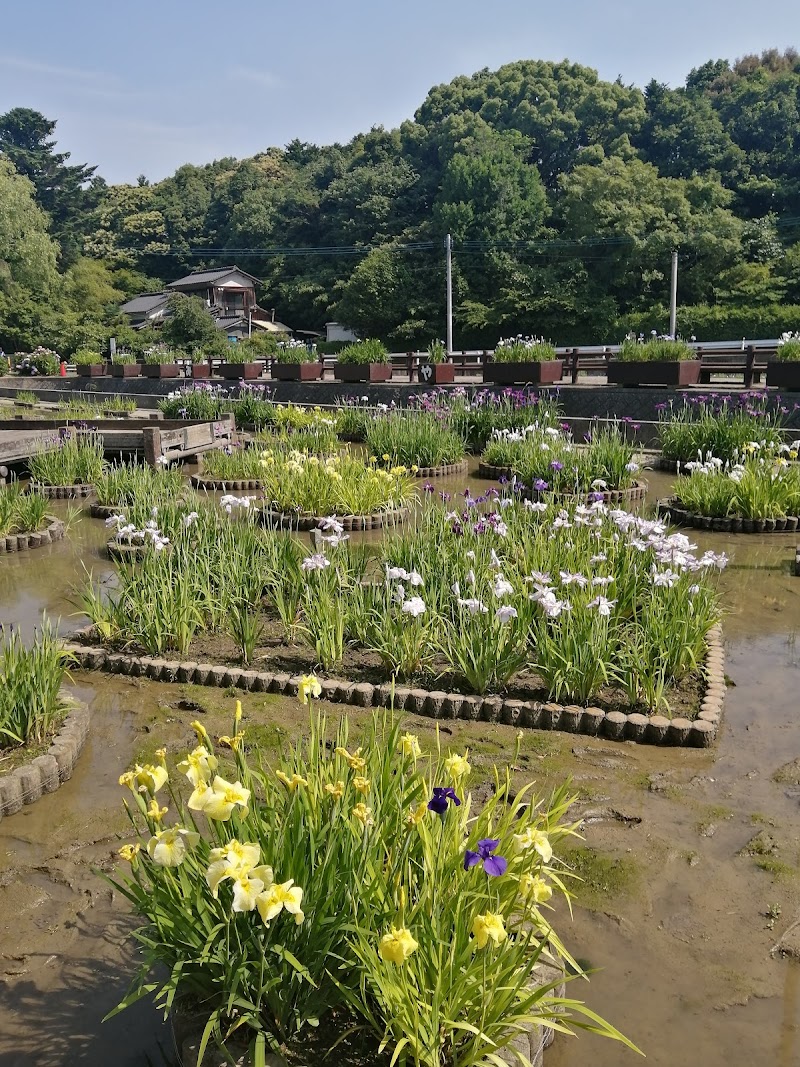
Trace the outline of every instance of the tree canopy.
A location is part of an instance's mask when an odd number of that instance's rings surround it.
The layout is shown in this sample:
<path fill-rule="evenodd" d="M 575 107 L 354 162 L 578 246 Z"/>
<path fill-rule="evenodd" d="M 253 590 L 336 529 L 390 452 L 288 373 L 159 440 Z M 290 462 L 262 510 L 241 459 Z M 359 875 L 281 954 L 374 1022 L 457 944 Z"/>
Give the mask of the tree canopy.
<path fill-rule="evenodd" d="M 114 303 L 140 289 L 153 289 L 191 270 L 234 262 L 263 280 L 259 301 L 294 326 L 311 330 L 334 318 L 398 347 L 422 344 L 444 334 L 444 235 L 454 236 L 455 338 L 463 346 L 492 344 L 502 333 L 536 332 L 563 344 L 616 340 L 631 323 L 664 330 L 671 251 L 679 251 L 679 326 L 739 335 L 747 323 L 775 332 L 788 327 L 800 298 L 800 57 L 792 49 L 704 63 L 675 88 L 652 81 L 644 88 L 601 80 L 595 70 L 567 61 L 522 60 L 433 87 L 414 115 L 394 131 L 376 127 L 344 144 L 321 146 L 296 141 L 243 160 L 223 158 L 206 165 L 185 164 L 164 181 L 105 187 L 93 166 L 74 166 L 54 142 L 55 122 L 21 106 L 0 117 L 0 219 L 8 218 L 21 195 L 26 204 L 28 251 L 3 267 L 7 276 L 52 278 L 54 248 L 63 281 L 40 320 L 66 315 L 73 338 L 82 307 L 98 330 L 112 327 Z"/>

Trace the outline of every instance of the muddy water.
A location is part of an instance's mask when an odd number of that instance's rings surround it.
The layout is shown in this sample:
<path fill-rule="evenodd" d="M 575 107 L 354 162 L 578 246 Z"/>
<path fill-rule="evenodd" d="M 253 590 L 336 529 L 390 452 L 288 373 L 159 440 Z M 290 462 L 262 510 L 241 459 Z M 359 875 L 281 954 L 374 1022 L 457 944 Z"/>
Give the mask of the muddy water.
<path fill-rule="evenodd" d="M 800 968 L 770 955 L 770 948 L 800 914 L 800 825 L 797 795 L 771 780 L 774 770 L 800 755 L 800 727 L 797 716 L 800 663 L 795 643 L 800 623 L 800 579 L 792 577 L 793 537 L 733 537 L 697 532 L 697 543 L 730 553 L 731 565 L 721 578 L 728 614 L 724 629 L 729 680 L 721 739 L 713 752 L 661 750 L 553 734 L 526 737 L 522 761 L 543 786 L 572 775 L 586 823 L 587 866 L 573 922 L 560 915 L 559 930 L 576 958 L 598 970 L 589 983 L 573 983 L 571 990 L 637 1042 L 653 1064 L 717 1067 L 751 1063 L 793 1067 L 800 1063 Z M 74 777 L 62 790 L 0 824 L 0 1067 L 171 1063 L 168 1035 L 153 1007 L 144 1002 L 102 1025 L 100 1019 L 123 995 L 134 966 L 135 948 L 124 938 L 131 925 L 123 904 L 93 868 L 109 869 L 125 831 L 116 779 L 134 755 L 147 753 L 163 740 L 176 749 L 192 741 L 189 722 L 198 712 L 177 707 L 182 695 L 203 703 L 209 730 L 224 730 L 233 700 L 216 691 L 180 693 L 178 687 L 82 673 L 74 678 L 80 694 L 92 704 L 93 730 Z M 65 542 L 33 553 L 0 559 L 0 619 L 32 627 L 45 609 L 72 627 L 70 589 L 83 579 L 82 561 L 98 574 L 111 571 L 99 553 L 106 530 L 87 514 Z M 550 1067 L 616 1067 L 639 1060 L 623 1048 L 586 1035 L 573 1039 L 559 1037 L 546 1058 Z M 514 730 L 482 724 L 453 724 L 453 743 L 469 745 L 481 770 L 512 748 Z M 273 736 L 302 727 L 303 715 L 292 700 L 248 696 L 245 714 Z M 737 855 L 760 830 L 770 835 L 767 856 Z M 649 476 L 654 496 L 668 495 L 669 475 Z M 459 479 L 436 490 L 464 491 Z M 424 735 L 432 725 L 420 719 L 413 727 Z M 488 484 L 470 479 L 475 496 Z"/>

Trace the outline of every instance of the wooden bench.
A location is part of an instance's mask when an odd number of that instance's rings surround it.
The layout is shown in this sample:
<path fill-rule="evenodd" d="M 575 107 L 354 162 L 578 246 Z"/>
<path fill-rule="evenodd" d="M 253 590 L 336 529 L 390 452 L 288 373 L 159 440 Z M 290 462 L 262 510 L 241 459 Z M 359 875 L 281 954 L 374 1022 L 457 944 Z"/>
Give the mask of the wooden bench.
<path fill-rule="evenodd" d="M 727 349 L 716 348 L 711 351 L 704 351 L 702 346 L 696 347 L 701 361 L 699 381 L 702 384 L 711 384 L 711 374 L 723 374 L 727 376 L 742 375 L 744 386 L 749 389 L 755 382 L 760 382 L 762 377 L 766 372 L 768 358 L 775 353 L 765 349 L 759 349 L 752 345 Z"/>

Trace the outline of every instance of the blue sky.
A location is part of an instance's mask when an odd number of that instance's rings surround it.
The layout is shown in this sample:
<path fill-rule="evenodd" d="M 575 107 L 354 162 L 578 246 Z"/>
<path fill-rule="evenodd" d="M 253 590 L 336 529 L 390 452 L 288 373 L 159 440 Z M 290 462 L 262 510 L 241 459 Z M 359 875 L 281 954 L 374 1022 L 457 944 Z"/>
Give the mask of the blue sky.
<path fill-rule="evenodd" d="M 289 0 L 285 3 L 248 0 L 142 0 L 123 4 L 116 0 L 29 0 L 4 7 L 0 29 L 0 114 L 14 106 L 29 106 L 58 121 L 59 148 L 71 151 L 74 162 L 97 164 L 107 181 L 134 181 L 141 172 L 153 181 L 171 173 L 183 162 L 203 163 L 225 156 L 245 156 L 295 138 L 320 144 L 344 140 L 377 124 L 390 128 L 411 117 L 432 85 L 521 58 L 568 59 L 597 69 L 603 78 L 643 86 L 651 77 L 678 86 L 691 68 L 713 58 L 733 58 L 770 47 L 800 47 L 800 5 L 794 0 L 671 0 L 608 0 L 605 4 L 580 0 L 406 0 L 402 3 L 360 0 Z"/>

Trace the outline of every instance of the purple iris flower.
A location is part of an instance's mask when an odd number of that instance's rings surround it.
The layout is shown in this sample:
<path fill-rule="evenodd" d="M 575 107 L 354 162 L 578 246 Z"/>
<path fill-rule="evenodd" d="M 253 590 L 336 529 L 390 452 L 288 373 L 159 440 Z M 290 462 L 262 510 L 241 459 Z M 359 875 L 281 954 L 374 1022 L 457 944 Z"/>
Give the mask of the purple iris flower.
<path fill-rule="evenodd" d="M 428 803 L 428 809 L 433 811 L 438 814 L 443 815 L 446 813 L 449 800 L 456 806 L 461 806 L 461 801 L 457 796 L 453 787 L 433 787 L 433 798 Z"/>
<path fill-rule="evenodd" d="M 541 492 L 548 489 L 548 483 L 544 480 L 538 477 L 533 483 L 533 487 L 537 492 Z"/>
<path fill-rule="evenodd" d="M 499 844 L 499 839 L 481 839 L 477 845 L 477 851 L 465 850 L 464 869 L 467 870 L 482 862 L 485 873 L 491 876 L 498 876 L 504 874 L 507 868 L 507 861 L 504 857 L 492 855 Z"/>
<path fill-rule="evenodd" d="M 563 464 L 556 460 L 555 460 L 550 463 L 550 467 L 555 471 L 559 471 L 563 470 Z"/>

